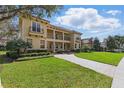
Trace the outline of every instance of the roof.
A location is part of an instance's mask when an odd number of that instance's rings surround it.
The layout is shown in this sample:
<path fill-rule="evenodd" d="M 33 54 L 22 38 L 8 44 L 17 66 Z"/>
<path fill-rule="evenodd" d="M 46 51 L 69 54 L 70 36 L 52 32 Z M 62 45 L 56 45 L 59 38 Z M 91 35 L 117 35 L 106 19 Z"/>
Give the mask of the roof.
<path fill-rule="evenodd" d="M 27 15 L 29 16 L 37 19 L 42 20 L 48 23 L 58 29 L 64 30 L 75 33 L 79 34 L 83 34 L 82 33 L 74 30 L 72 30 L 62 27 L 54 25 L 51 24 L 50 21 L 47 20 L 39 17 L 28 14 Z"/>
<path fill-rule="evenodd" d="M 81 34 L 83 33 L 73 30 L 72 30 L 62 27 L 54 25 L 51 25 L 58 29 L 64 30 L 75 33 Z"/>
<path fill-rule="evenodd" d="M 86 39 L 81 39 L 84 40 L 92 40 L 94 38 L 84 38 Z"/>
<path fill-rule="evenodd" d="M 50 23 L 50 21 L 44 19 L 33 15 L 27 14 L 25 14 L 21 12 L 21 16 L 26 16 L 26 15 L 30 17 L 34 18 L 45 21 L 45 22 Z"/>

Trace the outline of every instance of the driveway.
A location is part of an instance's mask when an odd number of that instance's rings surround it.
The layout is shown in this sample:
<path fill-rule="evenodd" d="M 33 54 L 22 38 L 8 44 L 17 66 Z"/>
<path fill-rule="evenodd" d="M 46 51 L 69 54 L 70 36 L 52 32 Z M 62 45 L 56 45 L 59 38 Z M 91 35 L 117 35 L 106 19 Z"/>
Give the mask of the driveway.
<path fill-rule="evenodd" d="M 97 62 L 95 61 L 88 60 L 77 57 L 73 54 L 57 54 L 53 56 L 55 56 L 55 57 L 66 60 L 79 65 L 90 69 L 100 73 L 108 76 L 113 78 L 116 67 L 116 66 L 106 64 Z"/>

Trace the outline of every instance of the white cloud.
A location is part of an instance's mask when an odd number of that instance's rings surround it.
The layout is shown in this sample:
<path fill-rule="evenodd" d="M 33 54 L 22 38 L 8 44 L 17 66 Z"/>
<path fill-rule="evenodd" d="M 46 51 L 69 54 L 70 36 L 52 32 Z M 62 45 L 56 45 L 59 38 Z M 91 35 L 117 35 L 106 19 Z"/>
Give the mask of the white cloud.
<path fill-rule="evenodd" d="M 63 25 L 65 25 L 75 27 L 80 29 L 89 30 L 95 31 L 95 30 L 99 31 L 112 30 L 120 27 L 121 25 L 118 19 L 114 18 L 107 18 L 100 15 L 96 9 L 90 8 L 84 9 L 86 8 L 72 8 L 68 9 L 65 13 L 65 15 L 58 17 L 57 16 L 57 21 Z"/>
<path fill-rule="evenodd" d="M 96 31 L 91 31 L 91 33 L 98 33 L 100 31 L 94 30 Z"/>
<path fill-rule="evenodd" d="M 114 16 L 116 16 L 118 14 L 123 13 L 121 11 L 117 10 L 112 10 L 105 12 Z"/>

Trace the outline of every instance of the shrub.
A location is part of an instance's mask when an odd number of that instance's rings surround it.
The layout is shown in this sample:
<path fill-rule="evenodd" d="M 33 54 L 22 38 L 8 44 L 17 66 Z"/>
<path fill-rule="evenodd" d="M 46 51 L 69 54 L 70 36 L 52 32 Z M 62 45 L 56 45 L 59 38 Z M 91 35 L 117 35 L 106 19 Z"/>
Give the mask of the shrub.
<path fill-rule="evenodd" d="M 0 46 L 0 51 L 2 51 L 6 50 L 6 47 L 1 45 Z"/>
<path fill-rule="evenodd" d="M 82 50 L 79 49 L 75 49 L 77 50 L 74 50 L 74 52 L 78 53 Z"/>
<path fill-rule="evenodd" d="M 8 42 L 7 41 L 6 49 L 12 51 L 16 51 L 22 48 L 26 48 L 30 47 L 30 43 L 24 41 L 20 39 L 16 40 L 12 40 Z"/>
<path fill-rule="evenodd" d="M 18 51 L 10 51 L 6 53 L 7 57 L 9 57 L 13 59 L 17 59 L 19 56 L 17 52 Z"/>
<path fill-rule="evenodd" d="M 61 50 L 56 52 L 57 53 L 61 54 L 65 52 Z"/>
<path fill-rule="evenodd" d="M 91 52 L 91 49 L 86 46 L 84 47 L 83 47 L 81 51 L 84 52 Z"/>
<path fill-rule="evenodd" d="M 38 53 L 43 52 L 47 52 L 47 50 L 37 50 L 39 49 L 35 50 L 31 50 L 29 49 L 28 48 L 27 53 Z"/>
<path fill-rule="evenodd" d="M 40 53 L 31 53 L 21 54 L 20 57 L 27 57 L 38 56 L 49 55 L 51 53 L 49 52 L 42 52 Z"/>

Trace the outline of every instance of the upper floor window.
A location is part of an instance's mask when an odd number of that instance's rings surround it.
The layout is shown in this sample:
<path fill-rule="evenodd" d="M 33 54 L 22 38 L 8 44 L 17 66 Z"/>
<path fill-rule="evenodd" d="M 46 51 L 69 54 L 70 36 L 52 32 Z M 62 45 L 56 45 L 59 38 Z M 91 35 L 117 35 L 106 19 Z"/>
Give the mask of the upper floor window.
<path fill-rule="evenodd" d="M 36 32 L 40 32 L 41 30 L 41 28 L 40 23 L 36 22 L 32 22 L 32 31 Z"/>

